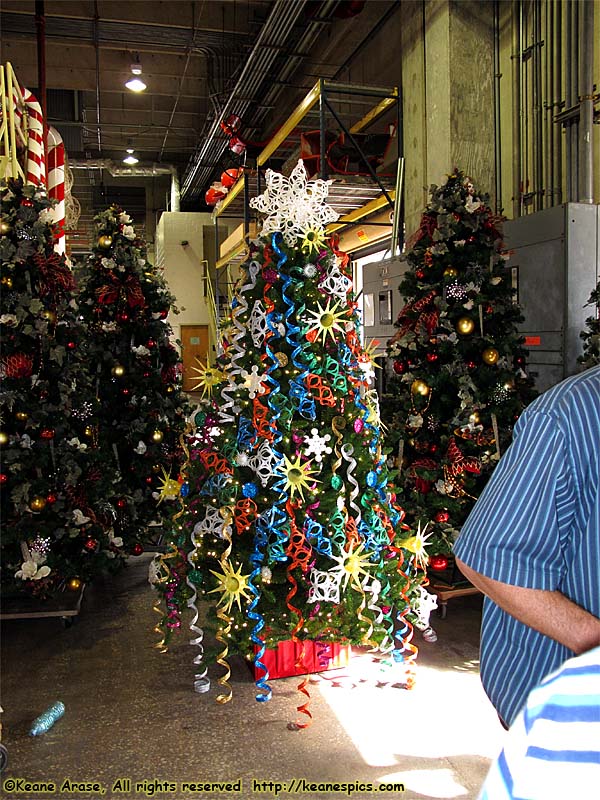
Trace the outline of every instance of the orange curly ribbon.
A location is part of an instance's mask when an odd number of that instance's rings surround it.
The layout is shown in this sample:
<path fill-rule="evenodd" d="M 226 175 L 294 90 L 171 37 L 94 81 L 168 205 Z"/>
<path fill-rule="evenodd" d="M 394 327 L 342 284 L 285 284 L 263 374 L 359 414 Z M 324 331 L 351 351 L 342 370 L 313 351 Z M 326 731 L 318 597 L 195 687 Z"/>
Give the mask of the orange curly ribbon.
<path fill-rule="evenodd" d="M 320 405 L 332 407 L 336 407 L 336 401 L 331 390 L 323 381 L 319 376 L 310 372 L 306 378 L 305 384 Z"/>

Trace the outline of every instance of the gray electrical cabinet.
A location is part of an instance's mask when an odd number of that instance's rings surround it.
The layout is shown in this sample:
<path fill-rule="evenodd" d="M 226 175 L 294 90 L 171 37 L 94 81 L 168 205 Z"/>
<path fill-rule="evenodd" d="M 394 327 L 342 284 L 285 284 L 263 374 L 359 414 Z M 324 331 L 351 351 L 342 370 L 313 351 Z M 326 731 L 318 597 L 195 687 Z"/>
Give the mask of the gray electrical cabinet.
<path fill-rule="evenodd" d="M 600 275 L 600 206 L 591 204 L 569 203 L 506 222 L 504 226 L 504 240 L 511 254 L 507 264 L 525 320 L 520 326 L 529 355 L 528 361 L 529 369 L 538 390 L 543 391 L 578 371 L 577 357 L 582 353 L 581 331 L 585 329 L 585 318 L 595 315 L 594 309 L 586 305 Z"/>
<path fill-rule="evenodd" d="M 362 267 L 362 286 L 363 326 L 366 343 L 372 339 L 380 340 L 376 351 L 378 355 L 384 355 L 387 342 L 396 332 L 394 325 L 399 312 L 405 301 L 399 294 L 398 287 L 409 266 L 403 257 L 400 256 L 366 264 Z"/>

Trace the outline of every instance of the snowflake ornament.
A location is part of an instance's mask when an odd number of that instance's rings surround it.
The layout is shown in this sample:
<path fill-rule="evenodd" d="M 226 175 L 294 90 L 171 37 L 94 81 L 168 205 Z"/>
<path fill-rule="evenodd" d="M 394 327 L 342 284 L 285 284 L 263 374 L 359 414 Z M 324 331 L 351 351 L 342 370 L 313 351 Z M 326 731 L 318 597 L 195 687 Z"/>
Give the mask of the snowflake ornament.
<path fill-rule="evenodd" d="M 267 321 L 267 317 L 265 308 L 260 300 L 256 300 L 253 307 L 249 320 L 250 331 L 254 346 L 258 348 L 262 345 L 269 329 Z"/>
<path fill-rule="evenodd" d="M 339 215 L 329 206 L 325 204 L 331 181 L 316 180 L 309 181 L 303 162 L 300 159 L 289 178 L 268 169 L 266 173 L 267 190 L 261 195 L 249 201 L 251 207 L 266 215 L 262 228 L 262 236 L 281 231 L 286 244 L 293 247 L 299 237 L 306 237 L 309 232 L 324 229 L 327 224 L 336 220 Z"/>
<path fill-rule="evenodd" d="M 262 383 L 264 376 L 257 373 L 259 369 L 257 365 L 254 365 L 250 373 L 246 370 L 242 370 L 240 374 L 242 379 L 244 380 L 243 387 L 249 390 L 249 397 L 253 400 L 257 394 L 264 394 L 268 388 Z"/>
<path fill-rule="evenodd" d="M 310 587 L 307 602 L 311 603 L 320 602 L 331 602 L 337 604 L 340 602 L 340 585 L 342 576 L 341 572 L 330 572 L 313 569 L 310 573 L 309 577 Z"/>
<path fill-rule="evenodd" d="M 324 454 L 331 454 L 332 448 L 326 444 L 331 440 L 331 436 L 328 433 L 321 437 L 317 428 L 311 428 L 311 436 L 306 436 L 304 439 L 304 443 L 308 446 L 303 454 L 307 457 L 314 453 L 315 461 L 321 462 Z"/>
<path fill-rule="evenodd" d="M 256 455 L 252 457 L 250 464 L 259 478 L 263 487 L 267 486 L 275 471 L 281 463 L 281 459 L 273 451 L 269 442 L 265 439 L 258 449 Z"/>
<path fill-rule="evenodd" d="M 348 293 L 352 287 L 352 281 L 340 271 L 339 267 L 336 263 L 329 271 L 327 275 L 323 280 L 319 282 L 319 288 L 325 290 L 328 294 L 338 298 L 345 302 Z"/>

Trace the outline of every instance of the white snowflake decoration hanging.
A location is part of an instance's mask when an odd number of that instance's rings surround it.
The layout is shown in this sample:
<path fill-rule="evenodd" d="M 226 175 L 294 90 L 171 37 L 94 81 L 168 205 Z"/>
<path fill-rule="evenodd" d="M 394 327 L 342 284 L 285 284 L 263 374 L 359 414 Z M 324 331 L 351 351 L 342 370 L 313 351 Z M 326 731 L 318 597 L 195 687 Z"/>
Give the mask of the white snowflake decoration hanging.
<path fill-rule="evenodd" d="M 257 374 L 259 369 L 257 365 L 254 365 L 250 373 L 246 370 L 242 370 L 240 374 L 242 379 L 244 380 L 243 387 L 249 390 L 249 397 L 253 400 L 257 394 L 265 394 L 267 387 L 262 382 L 265 376 Z"/>
<path fill-rule="evenodd" d="M 413 610 L 416 616 L 415 625 L 420 630 L 426 629 L 429 625 L 431 612 L 438 607 L 437 596 L 427 592 L 422 586 L 418 586 L 418 595 L 413 602 Z"/>
<path fill-rule="evenodd" d="M 260 480 L 263 487 L 266 487 L 269 481 L 272 477 L 281 463 L 281 459 L 274 453 L 269 442 L 264 439 L 257 452 L 251 459 L 251 465 Z"/>
<path fill-rule="evenodd" d="M 331 440 L 331 436 L 328 433 L 321 437 L 317 428 L 311 428 L 311 437 L 307 436 L 303 439 L 307 447 L 303 454 L 307 457 L 314 453 L 315 461 L 321 462 L 324 454 L 331 454 L 332 448 L 326 444 Z"/>
<path fill-rule="evenodd" d="M 221 510 L 211 506 L 206 506 L 204 518 L 195 525 L 193 531 L 197 537 L 201 537 L 207 534 L 222 539 L 227 532 L 231 535 L 231 529 L 229 523 L 230 517 L 224 516 Z"/>
<path fill-rule="evenodd" d="M 267 189 L 263 194 L 249 201 L 251 207 L 266 215 L 262 228 L 262 236 L 281 231 L 286 244 L 294 246 L 298 237 L 305 237 L 310 230 L 323 230 L 327 224 L 336 220 L 339 215 L 325 203 L 328 194 L 330 181 L 317 180 L 309 181 L 303 162 L 300 159 L 289 178 L 268 169 L 266 173 Z"/>
<path fill-rule="evenodd" d="M 255 347 L 260 347 L 264 341 L 268 328 L 266 311 L 260 300 L 256 300 L 253 307 L 249 320 L 252 339 Z"/>
<path fill-rule="evenodd" d="M 330 572 L 313 569 L 310 573 L 309 577 L 310 587 L 308 597 L 308 603 L 323 602 L 331 602 L 337 604 L 340 602 L 340 585 L 342 576 L 342 572 Z"/>
<path fill-rule="evenodd" d="M 347 295 L 352 286 L 352 281 L 341 272 L 337 264 L 329 270 L 326 278 L 319 283 L 319 288 L 324 289 L 327 293 L 336 297 L 342 300 L 346 300 Z"/>

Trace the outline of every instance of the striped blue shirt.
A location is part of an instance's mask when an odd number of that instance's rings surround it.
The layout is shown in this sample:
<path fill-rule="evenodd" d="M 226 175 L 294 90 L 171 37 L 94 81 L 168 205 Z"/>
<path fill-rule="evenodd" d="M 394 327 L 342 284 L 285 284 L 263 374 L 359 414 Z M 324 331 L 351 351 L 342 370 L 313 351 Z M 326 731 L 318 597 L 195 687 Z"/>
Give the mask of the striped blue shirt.
<path fill-rule="evenodd" d="M 481 790 L 478 800 L 549 800 L 556 797 L 568 797 L 580 800 L 596 800 L 600 794 L 600 646 L 580 656 L 570 659 L 530 693 L 523 711 L 518 715 L 507 736 L 506 743 L 498 758 L 492 765 Z"/>
<path fill-rule="evenodd" d="M 454 553 L 472 569 L 494 580 L 522 587 L 550 591 L 557 590 L 594 615 L 600 618 L 600 367 L 594 367 L 557 385 L 536 399 L 521 415 L 515 427 L 513 442 L 502 458 L 468 518 L 454 546 Z M 481 678 L 486 693 L 502 718 L 510 725 L 523 705 L 530 690 L 573 654 L 571 650 L 518 621 L 486 597 L 484 604 L 481 638 Z"/>

